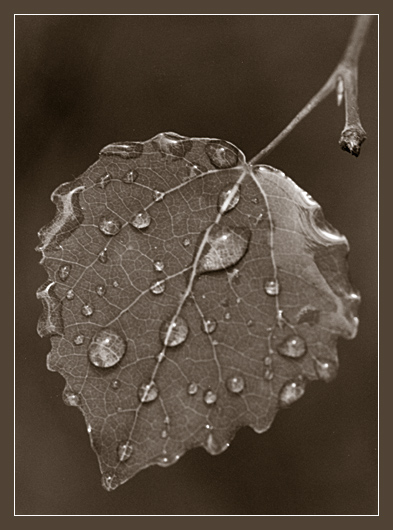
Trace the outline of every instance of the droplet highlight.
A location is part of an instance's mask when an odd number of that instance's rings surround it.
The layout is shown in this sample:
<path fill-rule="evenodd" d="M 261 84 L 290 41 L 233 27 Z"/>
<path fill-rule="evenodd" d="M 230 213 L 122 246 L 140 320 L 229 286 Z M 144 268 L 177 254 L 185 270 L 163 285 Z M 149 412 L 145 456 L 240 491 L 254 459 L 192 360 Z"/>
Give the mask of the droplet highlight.
<path fill-rule="evenodd" d="M 223 214 L 228 212 L 236 207 L 240 200 L 240 186 L 236 185 L 228 185 L 220 192 L 218 200 L 218 211 Z M 231 196 L 231 199 L 228 198 Z"/>
<path fill-rule="evenodd" d="M 307 348 L 305 340 L 299 335 L 289 335 L 277 348 L 278 353 L 283 356 L 293 358 L 299 358 L 306 354 Z"/>
<path fill-rule="evenodd" d="M 239 393 L 243 391 L 245 385 L 244 380 L 241 376 L 233 376 L 229 378 L 228 378 L 226 382 L 227 389 L 231 392 L 234 393 Z"/>
<path fill-rule="evenodd" d="M 100 218 L 98 226 L 100 231 L 105 235 L 112 236 L 118 234 L 121 229 L 122 226 L 120 220 L 117 218 L 109 216 L 104 216 Z"/>
<path fill-rule="evenodd" d="M 103 328 L 94 336 L 89 346 L 88 351 L 90 362 L 95 366 L 101 368 L 108 368 L 117 364 L 123 357 L 126 351 L 126 341 L 121 335 L 114 330 L 109 328 Z"/>
<path fill-rule="evenodd" d="M 303 379 L 299 378 L 298 380 L 285 383 L 280 392 L 279 397 L 279 403 L 281 407 L 286 407 L 290 405 L 296 401 L 305 394 L 305 383 Z"/>
<path fill-rule="evenodd" d="M 57 272 L 57 275 L 59 279 L 63 282 L 67 280 L 70 274 L 71 269 L 71 265 L 70 264 L 66 264 L 61 266 L 60 266 Z"/>
<path fill-rule="evenodd" d="M 144 229 L 145 229 L 150 226 L 151 221 L 151 217 L 150 215 L 146 210 L 139 212 L 132 217 L 131 221 L 131 225 L 139 230 Z"/>
<path fill-rule="evenodd" d="M 187 337 L 189 329 L 186 321 L 180 315 L 176 319 L 172 319 L 164 322 L 161 327 L 160 332 L 160 338 L 164 345 L 169 347 L 173 347 L 179 345 L 185 341 Z"/>
<path fill-rule="evenodd" d="M 159 281 L 157 281 L 153 283 L 150 287 L 151 294 L 152 293 L 156 295 L 163 294 L 165 290 L 166 286 L 165 281 L 163 280 Z"/>
<path fill-rule="evenodd" d="M 278 295 L 280 291 L 280 287 L 279 283 L 277 279 L 266 279 L 264 283 L 264 289 L 266 294 L 270 296 L 276 296 Z"/>
<path fill-rule="evenodd" d="M 251 237 L 251 231 L 247 228 L 236 227 L 234 228 L 214 224 L 207 235 L 205 248 L 198 265 L 198 270 L 200 273 L 225 269 L 237 263 L 243 258 L 247 251 Z"/>
<path fill-rule="evenodd" d="M 86 317 L 89 317 L 93 315 L 94 311 L 94 309 L 92 305 L 90 304 L 86 304 L 82 306 L 81 311 L 82 315 Z"/>
<path fill-rule="evenodd" d="M 138 397 L 141 403 L 148 403 L 154 401 L 158 396 L 158 389 L 154 382 L 149 383 L 141 385 L 138 390 Z"/>
<path fill-rule="evenodd" d="M 217 397 L 216 393 L 211 390 L 207 390 L 204 395 L 204 399 L 203 397 L 205 404 L 206 404 L 210 406 L 216 403 L 217 399 Z"/>
<path fill-rule="evenodd" d="M 121 442 L 120 442 L 118 446 L 117 451 L 118 458 L 120 462 L 124 462 L 128 460 L 131 456 L 133 452 L 133 447 L 129 440 Z"/>
<path fill-rule="evenodd" d="M 202 322 L 202 331 L 207 334 L 211 334 L 212 333 L 216 330 L 217 326 L 217 322 L 214 318 L 210 318 L 208 319 L 203 319 Z"/>

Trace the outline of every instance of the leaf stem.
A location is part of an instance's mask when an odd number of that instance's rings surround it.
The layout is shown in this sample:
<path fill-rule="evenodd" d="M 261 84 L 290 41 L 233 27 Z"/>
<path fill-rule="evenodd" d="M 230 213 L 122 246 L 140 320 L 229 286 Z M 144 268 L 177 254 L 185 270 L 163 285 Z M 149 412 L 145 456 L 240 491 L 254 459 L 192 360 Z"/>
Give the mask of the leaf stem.
<path fill-rule="evenodd" d="M 336 89 L 338 105 L 345 96 L 345 124 L 340 137 L 339 144 L 342 149 L 356 156 L 360 154 L 360 146 L 366 138 L 366 133 L 361 124 L 359 114 L 357 95 L 358 61 L 367 33 L 373 19 L 373 15 L 359 15 L 356 20 L 355 25 L 342 58 L 326 82 L 305 106 L 279 134 L 278 136 L 249 161 L 250 166 L 258 163 L 265 157 L 272 152 L 275 147 L 320 103 L 332 92 Z"/>

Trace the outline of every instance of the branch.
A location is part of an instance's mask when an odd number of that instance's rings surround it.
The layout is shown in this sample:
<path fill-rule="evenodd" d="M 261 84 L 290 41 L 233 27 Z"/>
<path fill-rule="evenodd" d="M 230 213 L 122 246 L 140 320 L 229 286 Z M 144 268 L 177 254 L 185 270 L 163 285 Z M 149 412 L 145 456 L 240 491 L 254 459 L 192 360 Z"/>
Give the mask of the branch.
<path fill-rule="evenodd" d="M 252 166 L 272 152 L 275 147 L 320 103 L 333 91 L 337 91 L 337 103 L 340 104 L 345 96 L 345 125 L 340 137 L 339 144 L 342 149 L 356 156 L 360 154 L 360 146 L 366 138 L 366 133 L 361 124 L 357 100 L 357 89 L 358 61 L 367 33 L 372 21 L 372 15 L 358 15 L 355 26 L 349 39 L 347 47 L 341 60 L 322 88 L 316 94 L 275 139 L 249 161 Z"/>

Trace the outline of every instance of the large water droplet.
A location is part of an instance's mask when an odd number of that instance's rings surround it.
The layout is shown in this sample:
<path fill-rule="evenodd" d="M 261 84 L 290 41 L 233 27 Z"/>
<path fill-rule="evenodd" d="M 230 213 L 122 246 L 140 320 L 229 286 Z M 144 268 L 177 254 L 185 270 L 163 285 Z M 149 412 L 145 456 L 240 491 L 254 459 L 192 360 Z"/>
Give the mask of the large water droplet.
<path fill-rule="evenodd" d="M 107 368 L 116 365 L 123 357 L 126 351 L 126 340 L 118 334 L 115 330 L 108 328 L 103 328 L 94 336 L 89 346 L 88 351 L 89 359 L 93 365 L 102 368 Z"/>
<path fill-rule="evenodd" d="M 208 406 L 212 405 L 217 401 L 217 397 L 216 393 L 211 390 L 207 390 L 204 395 L 204 401 Z"/>
<path fill-rule="evenodd" d="M 81 404 L 81 398 L 79 393 L 74 393 L 71 389 L 67 388 L 65 388 L 63 392 L 63 399 L 64 403 L 68 406 L 80 406 Z"/>
<path fill-rule="evenodd" d="M 160 151 L 164 155 L 171 155 L 183 158 L 192 148 L 192 141 L 185 137 L 179 135 L 175 133 L 162 133 L 156 136 L 152 143 L 156 149 Z"/>
<path fill-rule="evenodd" d="M 160 337 L 163 344 L 169 347 L 173 347 L 183 343 L 186 339 L 189 330 L 187 322 L 179 315 L 175 320 L 172 319 L 164 322 L 161 327 L 160 332 Z"/>
<path fill-rule="evenodd" d="M 82 345 L 84 342 L 84 335 L 80 334 L 79 334 L 74 337 L 73 341 L 75 345 Z"/>
<path fill-rule="evenodd" d="M 138 179 L 139 175 L 138 171 L 136 169 L 132 169 L 124 174 L 122 178 L 122 181 L 127 184 L 130 184 L 134 182 Z"/>
<path fill-rule="evenodd" d="M 198 385 L 194 382 L 192 382 L 188 385 L 187 392 L 190 395 L 194 395 L 196 394 L 198 390 Z"/>
<path fill-rule="evenodd" d="M 277 348 L 278 353 L 284 356 L 294 358 L 300 358 L 305 354 L 307 350 L 306 343 L 304 339 L 298 335 L 289 335 Z"/>
<path fill-rule="evenodd" d="M 146 210 L 139 212 L 132 217 L 131 221 L 131 225 L 138 229 L 138 230 L 145 229 L 149 226 L 151 222 L 151 217 L 150 215 Z"/>
<path fill-rule="evenodd" d="M 124 462 L 128 460 L 131 456 L 133 452 L 133 447 L 129 440 L 121 442 L 120 442 L 117 449 L 118 458 L 120 462 Z"/>
<path fill-rule="evenodd" d="M 60 266 L 57 273 L 59 279 L 64 282 L 65 281 L 68 279 L 71 269 L 71 265 L 70 264 L 67 264 Z"/>
<path fill-rule="evenodd" d="M 158 295 L 164 293 L 166 285 L 164 280 L 160 280 L 162 281 L 157 281 L 153 283 L 150 287 L 150 290 L 153 294 Z"/>
<path fill-rule="evenodd" d="M 73 290 L 71 289 L 69 289 L 66 294 L 66 298 L 69 300 L 73 300 L 75 296 L 75 294 Z"/>
<path fill-rule="evenodd" d="M 105 264 L 107 261 L 108 259 L 107 250 L 105 247 L 98 255 L 98 259 L 101 263 Z"/>
<path fill-rule="evenodd" d="M 142 403 L 146 403 L 154 401 L 158 396 L 158 389 L 154 382 L 149 383 L 141 385 L 138 390 L 138 397 L 141 402 Z"/>
<path fill-rule="evenodd" d="M 90 304 L 84 304 L 81 309 L 81 312 L 83 316 L 88 317 L 92 316 L 94 312 L 94 307 Z"/>
<path fill-rule="evenodd" d="M 278 280 L 276 279 L 266 279 L 264 283 L 264 289 L 266 294 L 270 296 L 276 296 L 278 295 L 280 290 L 280 286 Z"/>
<path fill-rule="evenodd" d="M 207 334 L 210 334 L 214 332 L 217 326 L 217 322 L 214 318 L 211 318 L 207 319 L 203 319 L 202 322 L 202 331 Z"/>
<path fill-rule="evenodd" d="M 231 145 L 226 142 L 219 140 L 213 140 L 206 144 L 205 151 L 213 166 L 219 169 L 228 168 L 236 166 L 238 159 L 238 153 L 235 147 Z"/>
<path fill-rule="evenodd" d="M 239 393 L 243 391 L 245 383 L 244 384 L 244 379 L 240 376 L 235 376 L 228 378 L 226 382 L 226 385 L 229 391 L 235 393 Z"/>
<path fill-rule="evenodd" d="M 105 295 L 106 291 L 106 287 L 103 285 L 97 285 L 96 290 L 97 295 L 101 297 Z"/>
<path fill-rule="evenodd" d="M 111 491 L 117 488 L 120 484 L 120 483 L 117 476 L 113 473 L 108 471 L 103 474 L 101 479 L 102 485 L 106 491 Z"/>
<path fill-rule="evenodd" d="M 219 195 L 218 202 L 218 209 L 221 214 L 223 214 L 231 210 L 236 207 L 239 202 L 240 198 L 240 186 L 230 184 L 225 186 Z M 232 198 L 228 200 L 230 195 Z"/>
<path fill-rule="evenodd" d="M 155 260 L 153 264 L 154 269 L 158 272 L 162 272 L 164 269 L 164 265 L 163 261 L 159 260 Z"/>
<path fill-rule="evenodd" d="M 326 382 L 330 382 L 336 377 L 337 373 L 338 366 L 336 362 L 332 362 L 331 360 L 320 358 L 322 359 L 315 359 L 314 362 L 315 369 L 317 373 L 318 377 Z"/>
<path fill-rule="evenodd" d="M 112 216 L 107 215 L 100 218 L 98 226 L 100 231 L 105 235 L 112 236 L 116 235 L 121 229 L 121 223 L 119 219 Z"/>
<path fill-rule="evenodd" d="M 252 232 L 247 228 L 236 227 L 232 228 L 225 226 L 221 226 L 214 224 L 207 236 L 207 240 L 204 252 L 203 252 L 198 265 L 199 272 L 204 272 L 215 271 L 225 269 L 235 264 L 243 258 L 247 251 Z"/>
<path fill-rule="evenodd" d="M 305 383 L 303 379 L 299 378 L 298 380 L 294 381 L 289 381 L 285 383 L 280 392 L 279 397 L 279 402 L 280 406 L 285 407 L 290 405 L 296 401 L 301 397 L 302 397 L 305 391 Z"/>

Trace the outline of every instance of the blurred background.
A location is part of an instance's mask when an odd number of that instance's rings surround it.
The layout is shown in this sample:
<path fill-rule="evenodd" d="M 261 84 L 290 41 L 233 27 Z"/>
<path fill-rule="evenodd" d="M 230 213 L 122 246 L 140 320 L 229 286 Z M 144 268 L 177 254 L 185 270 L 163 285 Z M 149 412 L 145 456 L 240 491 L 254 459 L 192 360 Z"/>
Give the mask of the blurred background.
<path fill-rule="evenodd" d="M 213 458 L 202 449 L 192 450 L 170 468 L 150 467 L 110 494 L 101 488 L 97 459 L 90 446 L 82 413 L 64 405 L 61 396 L 64 385 L 62 377 L 46 370 L 46 355 L 50 349 L 49 339 L 39 339 L 35 327 L 42 308 L 34 293 L 47 277 L 39 262 L 37 230 L 53 218 L 55 209 L 49 198 L 55 187 L 80 175 L 97 159 L 99 150 L 109 142 L 147 139 L 160 132 L 173 131 L 186 136 L 218 137 L 233 142 L 250 158 L 271 141 L 324 83 L 341 57 L 356 18 L 352 16 L 270 16 L 266 15 L 204 16 L 81 16 L 16 15 L 16 274 L 16 515 L 308 515 L 360 515 L 377 513 L 377 266 L 378 30 L 375 18 L 361 56 L 359 75 L 359 100 L 362 123 L 369 136 L 358 159 L 340 150 L 338 142 L 345 117 L 332 94 L 263 162 L 283 170 L 322 205 L 327 220 L 348 237 L 351 247 L 350 260 L 351 282 L 362 293 L 359 334 L 353 341 L 339 340 L 340 371 L 333 383 L 313 382 L 302 399 L 277 415 L 270 431 L 258 436 L 249 427 L 239 431 L 227 452 Z"/>

